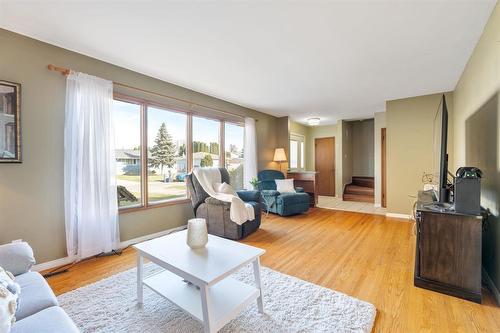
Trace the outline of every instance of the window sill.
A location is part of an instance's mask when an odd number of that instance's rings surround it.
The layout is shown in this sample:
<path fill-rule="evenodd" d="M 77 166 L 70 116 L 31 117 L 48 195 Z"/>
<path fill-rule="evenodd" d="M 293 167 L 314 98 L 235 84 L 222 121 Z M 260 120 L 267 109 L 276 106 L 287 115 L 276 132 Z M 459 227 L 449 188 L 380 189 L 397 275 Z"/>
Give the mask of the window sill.
<path fill-rule="evenodd" d="M 138 206 L 123 208 L 119 209 L 119 214 L 125 214 L 140 211 L 153 209 L 158 208 L 175 205 L 182 204 L 191 203 L 190 199 L 185 199 L 175 200 L 150 204 L 146 206 Z"/>

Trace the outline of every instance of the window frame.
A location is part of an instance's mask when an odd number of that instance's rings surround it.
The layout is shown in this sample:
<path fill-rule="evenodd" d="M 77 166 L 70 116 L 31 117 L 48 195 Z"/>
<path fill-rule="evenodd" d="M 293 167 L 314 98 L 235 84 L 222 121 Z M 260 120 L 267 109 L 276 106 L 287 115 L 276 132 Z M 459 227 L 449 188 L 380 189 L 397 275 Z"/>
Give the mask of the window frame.
<path fill-rule="evenodd" d="M 219 167 L 221 167 L 225 164 L 225 160 L 224 155 L 221 151 L 223 150 L 223 144 L 225 144 L 225 121 L 218 118 L 211 117 L 204 115 L 194 114 L 192 113 L 190 118 L 191 118 L 190 126 L 191 136 L 190 144 L 191 148 L 191 167 L 188 169 L 191 170 L 193 166 L 193 145 L 194 141 L 192 139 L 192 133 L 193 117 L 196 118 L 203 118 L 205 119 L 219 122 L 218 137 L 219 135 Z"/>
<path fill-rule="evenodd" d="M 146 168 L 144 175 L 145 179 L 144 183 L 145 196 L 145 200 L 142 204 L 147 208 L 155 207 L 159 205 L 162 206 L 168 206 L 169 204 L 181 202 L 190 202 L 186 186 L 186 198 L 178 198 L 163 200 L 158 201 L 150 203 L 149 200 L 148 164 L 147 158 L 147 154 L 144 154 L 144 163 L 142 160 L 142 152 L 144 147 L 147 153 L 148 146 L 147 148 L 148 142 L 147 138 L 148 128 L 147 126 L 148 122 L 148 108 L 151 107 L 162 110 L 168 112 L 178 113 L 186 115 L 186 145 L 189 136 L 188 132 L 190 129 L 189 125 L 190 123 L 189 118 L 193 117 L 190 113 L 186 112 L 167 106 L 163 106 L 153 102 L 146 102 L 144 105 L 144 134 L 143 138 L 144 142 L 141 142 L 141 166 Z M 186 156 L 186 166 L 189 166 L 188 160 L 188 156 Z M 186 155 L 188 151 L 186 147 Z"/>
<path fill-rule="evenodd" d="M 223 136 L 223 141 L 221 141 L 221 145 L 224 144 L 224 145 L 221 153 L 223 160 L 222 168 L 223 167 L 227 169 L 226 162 L 226 156 L 225 135 L 225 130 L 226 124 L 228 124 L 241 127 L 243 128 L 243 147 L 244 149 L 245 139 L 245 126 L 244 122 L 227 121 L 223 121 L 222 123 L 221 121 L 221 133 Z M 244 166 L 244 158 L 245 154 L 243 149 L 243 168 Z M 244 178 L 243 181 L 243 187 L 241 190 L 245 190 Z"/>
<path fill-rule="evenodd" d="M 225 120 L 225 118 L 198 112 L 187 110 L 179 107 L 142 98 L 139 98 L 115 92 L 113 95 L 113 99 L 118 101 L 135 104 L 140 106 L 140 138 L 141 156 L 140 160 L 141 170 L 141 202 L 136 205 L 133 205 L 119 208 L 119 214 L 121 214 L 173 205 L 190 203 L 189 193 L 186 194 L 186 198 L 179 198 L 149 203 L 148 200 L 148 181 L 147 146 L 147 113 L 148 107 L 153 107 L 170 112 L 180 113 L 186 115 L 186 162 L 188 173 L 193 168 L 193 117 L 205 118 L 211 120 L 219 121 L 219 161 L 220 167 L 225 167 L 225 124 L 228 123 L 235 125 L 244 127 L 244 121 Z"/>
<path fill-rule="evenodd" d="M 138 105 L 140 108 L 139 112 L 140 126 L 140 161 L 141 171 L 140 176 L 140 180 L 141 198 L 139 203 L 137 204 L 121 207 L 118 206 L 119 213 L 126 212 L 130 212 L 142 209 L 145 201 L 144 194 L 145 194 L 144 189 L 145 178 L 143 177 L 144 173 L 143 166 L 143 148 L 144 131 L 143 124 L 144 108 L 142 104 L 138 101 L 130 97 L 130 98 L 117 94 L 113 94 L 113 99 L 121 102 L 133 104 Z"/>
<path fill-rule="evenodd" d="M 293 168 L 291 166 L 291 162 L 289 169 L 292 171 L 304 171 L 305 169 L 305 157 L 306 141 L 305 136 L 300 134 L 294 133 L 290 133 L 289 138 L 289 143 L 290 160 L 291 158 L 291 141 L 296 141 L 297 143 L 297 167 Z"/>

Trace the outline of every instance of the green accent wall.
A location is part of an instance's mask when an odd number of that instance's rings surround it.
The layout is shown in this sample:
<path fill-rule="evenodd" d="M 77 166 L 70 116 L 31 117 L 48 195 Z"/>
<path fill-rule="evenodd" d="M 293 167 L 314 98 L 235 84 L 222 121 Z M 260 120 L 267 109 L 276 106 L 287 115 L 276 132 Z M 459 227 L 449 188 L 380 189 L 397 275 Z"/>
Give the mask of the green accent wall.
<path fill-rule="evenodd" d="M 433 173 L 433 156 L 440 153 L 434 150 L 434 141 L 433 136 L 434 118 L 438 109 L 442 93 L 389 101 L 386 104 L 386 126 L 387 144 L 386 148 L 387 176 L 387 212 L 410 215 L 417 194 L 424 186 L 422 179 L 423 173 Z M 448 148 L 450 165 L 453 165 L 453 93 L 447 92 L 446 97 L 449 114 L 449 125 Z"/>
<path fill-rule="evenodd" d="M 454 147 L 455 167 L 467 165 L 479 167 L 485 173 L 482 182 L 481 205 L 490 210 L 491 214 L 483 234 L 483 265 L 498 291 L 500 287 L 500 156 L 500 139 L 498 128 L 500 120 L 500 4 L 497 4 L 459 80 L 454 92 L 454 131 L 455 143 Z"/>
<path fill-rule="evenodd" d="M 63 160 L 64 148 L 63 144 L 65 89 L 65 78 L 58 73 L 47 70 L 47 65 L 52 64 L 65 67 L 144 89 L 161 93 L 257 119 L 258 167 L 262 169 L 273 166 L 272 160 L 276 141 L 275 133 L 277 118 L 171 84 L 92 58 L 4 30 L 0 28 L 0 79 L 20 83 L 22 87 L 21 109 L 23 164 L 0 164 L 0 245 L 15 239 L 24 239 L 32 245 L 39 263 L 66 257 L 63 193 Z M 120 215 L 120 233 L 122 241 L 128 240 L 183 225 L 193 214 L 190 204 L 178 204 Z M 155 98 L 151 95 L 121 88 L 115 91 L 138 97 L 159 101 L 174 106 L 185 108 L 191 107 L 161 98 Z M 208 113 L 207 109 L 193 110 Z"/>

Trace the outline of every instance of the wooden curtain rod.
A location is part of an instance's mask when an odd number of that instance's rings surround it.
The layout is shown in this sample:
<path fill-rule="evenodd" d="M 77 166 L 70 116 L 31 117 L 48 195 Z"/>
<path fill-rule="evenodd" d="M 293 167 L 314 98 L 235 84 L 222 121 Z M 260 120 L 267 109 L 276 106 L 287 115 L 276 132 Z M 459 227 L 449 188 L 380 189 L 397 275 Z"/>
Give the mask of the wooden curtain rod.
<path fill-rule="evenodd" d="M 217 112 L 229 115 L 238 117 L 244 119 L 245 117 L 241 115 L 233 113 L 213 107 L 209 107 L 198 103 L 167 95 L 147 90 L 140 88 L 135 87 L 122 83 L 113 81 L 113 84 L 119 86 L 126 88 L 157 96 L 167 98 L 192 105 L 208 109 L 213 110 Z M 67 76 L 71 73 L 71 69 L 60 67 L 50 64 L 46 67 L 51 71 L 56 71 L 61 73 L 62 75 Z M 258 121 L 258 118 L 253 120 Z"/>

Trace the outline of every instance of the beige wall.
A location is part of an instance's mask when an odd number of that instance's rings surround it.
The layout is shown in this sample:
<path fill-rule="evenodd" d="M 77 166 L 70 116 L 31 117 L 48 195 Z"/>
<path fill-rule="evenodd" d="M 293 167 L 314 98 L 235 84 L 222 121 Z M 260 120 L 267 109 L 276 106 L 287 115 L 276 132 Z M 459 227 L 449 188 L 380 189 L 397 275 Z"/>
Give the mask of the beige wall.
<path fill-rule="evenodd" d="M 374 166 L 375 188 L 375 194 L 374 201 L 375 205 L 381 205 L 381 169 L 381 129 L 386 127 L 386 112 L 378 112 L 374 114 Z"/>
<path fill-rule="evenodd" d="M 365 120 L 351 122 L 352 128 L 352 176 L 361 176 L 374 177 L 374 119 L 367 119 Z"/>
<path fill-rule="evenodd" d="M 277 170 L 282 169 L 280 171 L 285 172 L 288 170 L 289 150 L 289 140 L 290 124 L 289 117 L 283 117 L 277 118 L 275 131 L 276 135 L 276 148 L 284 148 L 287 159 L 287 161 L 281 163 L 281 167 L 278 162 L 272 162 L 271 169 L 275 169 Z M 274 149 L 273 151 L 273 157 L 274 155 Z"/>
<path fill-rule="evenodd" d="M 295 122 L 291 120 L 289 122 L 289 127 L 290 133 L 298 134 L 303 136 L 306 137 L 309 135 L 309 131 L 311 127 Z"/>
<path fill-rule="evenodd" d="M 454 133 L 455 143 L 454 147 L 455 163 L 455 168 L 461 166 L 478 166 L 484 173 L 481 189 L 481 205 L 490 210 L 491 214 L 483 238 L 483 265 L 496 286 L 497 290 L 500 290 L 500 177 L 500 138 L 498 128 L 500 118 L 500 4 L 497 4 L 487 24 L 479 41 L 474 50 L 454 91 Z"/>
<path fill-rule="evenodd" d="M 63 135 L 64 123 L 65 79 L 60 74 L 48 71 L 46 67 L 50 63 L 84 72 L 145 89 L 159 92 L 235 113 L 257 118 L 258 165 L 260 169 L 271 166 L 276 140 L 276 118 L 164 82 L 91 58 L 31 39 L 0 29 L 0 43 L 1 47 L 0 64 L 1 79 L 21 83 L 22 87 L 22 124 L 23 164 L 0 164 L 0 244 L 21 238 L 26 240 L 34 247 L 38 263 L 66 256 L 63 197 Z M 184 224 L 193 213 L 189 204 L 183 204 L 120 215 L 121 241 L 157 232 Z"/>
<path fill-rule="evenodd" d="M 422 179 L 423 172 L 432 172 L 433 148 L 433 130 L 434 118 L 439 105 L 442 94 L 429 95 L 390 101 L 386 102 L 387 151 L 387 208 L 389 213 L 409 214 L 418 191 L 423 188 Z M 452 151 L 453 143 L 453 93 L 445 93 L 449 112 L 449 126 L 448 147 L 450 165 L 453 165 L 453 155 Z"/>

